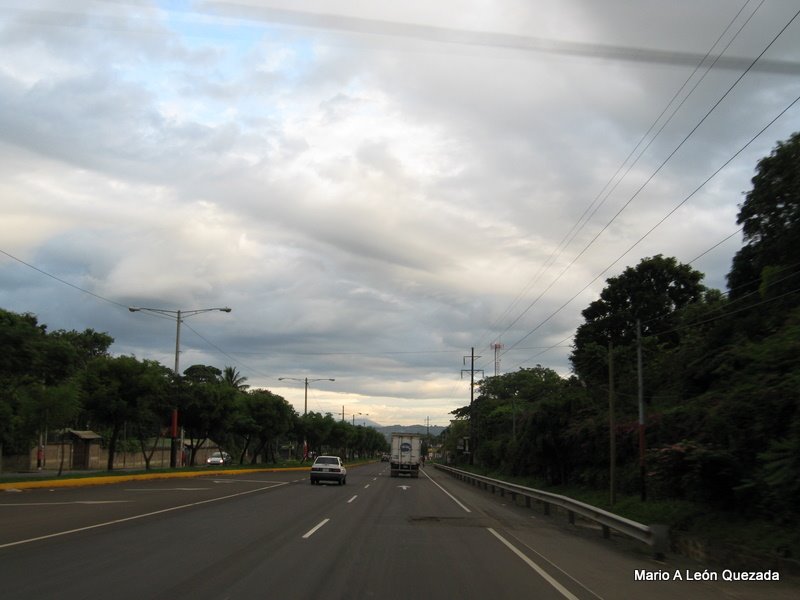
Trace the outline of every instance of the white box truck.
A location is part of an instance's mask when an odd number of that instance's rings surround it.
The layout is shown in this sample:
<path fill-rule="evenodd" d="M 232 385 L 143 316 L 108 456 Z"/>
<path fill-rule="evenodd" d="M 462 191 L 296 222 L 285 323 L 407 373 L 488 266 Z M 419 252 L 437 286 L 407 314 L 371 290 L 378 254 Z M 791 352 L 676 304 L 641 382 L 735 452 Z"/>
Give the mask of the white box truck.
<path fill-rule="evenodd" d="M 413 477 L 418 477 L 421 457 L 421 436 L 417 434 L 400 433 L 394 432 L 391 436 L 390 471 L 390 477 L 396 477 L 402 474 L 407 474 Z"/>

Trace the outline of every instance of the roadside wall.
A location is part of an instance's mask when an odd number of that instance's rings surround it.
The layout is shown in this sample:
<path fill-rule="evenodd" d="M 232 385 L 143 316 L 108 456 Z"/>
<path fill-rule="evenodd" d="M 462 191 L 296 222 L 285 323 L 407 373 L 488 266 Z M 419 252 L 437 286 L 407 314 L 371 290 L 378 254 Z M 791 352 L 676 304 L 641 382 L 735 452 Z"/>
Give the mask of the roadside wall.
<path fill-rule="evenodd" d="M 56 443 L 44 445 L 42 456 L 42 469 L 51 470 L 59 470 L 63 456 L 63 470 L 102 470 L 106 469 L 108 458 L 108 450 L 92 443 L 89 447 L 88 464 L 76 464 L 76 460 L 81 458 L 77 456 L 76 447 L 71 443 Z M 38 463 L 38 449 L 34 446 L 28 455 L 19 455 L 3 456 L 0 465 L 0 472 L 8 473 L 17 472 L 36 471 Z M 141 451 L 123 452 L 115 452 L 114 469 L 144 469 L 146 465 Z M 166 468 L 170 466 L 170 454 L 169 439 L 154 450 L 150 464 L 151 468 Z M 197 452 L 196 465 L 202 465 L 213 452 L 218 451 L 216 446 L 202 448 Z M 187 452 L 186 458 L 188 462 L 189 457 Z"/>

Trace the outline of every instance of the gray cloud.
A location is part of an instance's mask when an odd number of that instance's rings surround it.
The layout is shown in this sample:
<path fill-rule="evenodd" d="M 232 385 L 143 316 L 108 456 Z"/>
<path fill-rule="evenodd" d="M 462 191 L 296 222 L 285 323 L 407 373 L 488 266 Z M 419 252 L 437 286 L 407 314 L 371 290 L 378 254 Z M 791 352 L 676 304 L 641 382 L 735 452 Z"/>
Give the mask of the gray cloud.
<path fill-rule="evenodd" d="M 567 346 L 583 309 L 602 290 L 604 280 L 645 256 L 661 253 L 689 261 L 735 230 L 735 214 L 758 159 L 800 126 L 796 111 L 789 113 L 668 221 L 596 281 L 591 282 L 800 92 L 796 79 L 776 72 L 798 62 L 797 25 L 775 45 L 765 69 L 747 76 L 614 222 L 610 221 L 738 75 L 739 62 L 714 69 L 583 229 L 572 228 L 691 71 L 683 59 L 701 56 L 736 12 L 725 3 L 697 7 L 648 4 L 545 3 L 537 8 L 511 0 L 496 7 L 476 3 L 459 12 L 428 3 L 368 6 L 342 3 L 339 15 L 321 17 L 327 4 L 310 1 L 293 10 L 279 2 L 253 9 L 227 3 L 199 3 L 167 12 L 148 3 L 27 4 L 0 14 L 0 50 L 11 59 L 0 67 L 0 192 L 2 249 L 111 302 L 81 293 L 7 258 L 0 259 L 0 307 L 37 314 L 52 328 L 95 328 L 115 336 L 114 351 L 173 364 L 174 322 L 124 310 L 130 304 L 184 309 L 229 305 L 234 312 L 193 316 L 183 334 L 181 363 L 234 364 L 257 386 L 270 387 L 301 406 L 303 390 L 277 381 L 277 377 L 336 377 L 314 389 L 312 409 L 369 413 L 377 422 L 447 422 L 450 411 L 468 400 L 468 387 L 460 378 L 463 357 L 475 345 L 482 370 L 493 372 L 492 342 L 502 339 L 504 370 L 540 363 L 567 374 L 569 350 Z M 786 7 L 764 5 L 731 47 L 731 57 L 753 57 L 792 16 Z M 740 239 L 736 237 L 697 261 L 709 285 L 721 286 Z M 644 48 L 635 58 L 619 49 Z M 570 265 L 607 223 L 609 227 Z"/>

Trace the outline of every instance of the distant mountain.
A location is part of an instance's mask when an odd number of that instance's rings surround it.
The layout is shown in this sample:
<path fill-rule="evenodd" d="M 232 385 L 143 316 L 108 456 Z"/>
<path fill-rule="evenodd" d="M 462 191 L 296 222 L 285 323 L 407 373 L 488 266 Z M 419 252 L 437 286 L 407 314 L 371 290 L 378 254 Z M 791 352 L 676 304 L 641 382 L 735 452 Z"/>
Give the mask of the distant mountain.
<path fill-rule="evenodd" d="M 406 433 L 425 435 L 429 432 L 432 437 L 438 437 L 445 428 L 446 427 L 438 426 L 415 425 L 409 426 L 395 425 L 393 426 L 375 426 L 374 428 L 385 436 L 389 440 L 393 432 Z"/>

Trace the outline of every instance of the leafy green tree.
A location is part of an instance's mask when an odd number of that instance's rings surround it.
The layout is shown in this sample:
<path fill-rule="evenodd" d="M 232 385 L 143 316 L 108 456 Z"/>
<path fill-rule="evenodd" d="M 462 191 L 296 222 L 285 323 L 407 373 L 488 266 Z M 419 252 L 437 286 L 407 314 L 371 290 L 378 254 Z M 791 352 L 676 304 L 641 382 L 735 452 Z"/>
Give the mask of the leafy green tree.
<path fill-rule="evenodd" d="M 645 356 L 652 357 L 675 348 L 679 345 L 681 315 L 686 308 L 703 301 L 707 290 L 700 284 L 703 274 L 670 258 L 658 256 L 642 259 L 636 267 L 628 267 L 619 276 L 608 279 L 599 299 L 591 303 L 582 313 L 585 321 L 577 329 L 570 359 L 576 374 L 589 388 L 599 401 L 608 394 L 608 351 L 610 343 L 615 353 L 615 373 L 619 387 L 617 392 L 622 400 L 636 398 L 636 356 L 637 320 L 641 325 L 641 333 Z M 672 363 L 662 364 L 649 359 L 645 364 L 650 390 L 664 382 L 676 383 Z"/>
<path fill-rule="evenodd" d="M 572 355 L 573 365 L 578 373 L 586 368 L 581 359 L 581 350 L 590 345 L 606 347 L 610 340 L 615 346 L 629 345 L 636 341 L 638 319 L 641 323 L 641 335 L 646 336 L 657 335 L 661 342 L 676 343 L 678 338 L 672 331 L 662 334 L 658 332 L 670 330 L 676 323 L 676 316 L 679 310 L 702 299 L 705 289 L 700 283 L 704 275 L 688 266 L 681 264 L 674 258 L 658 256 L 642 259 L 636 267 L 628 267 L 618 276 L 608 279 L 599 299 L 593 302 L 582 312 L 585 322 L 578 327 L 575 338 L 575 350 Z"/>
<path fill-rule="evenodd" d="M 55 385 L 31 384 L 24 387 L 19 391 L 25 400 L 21 405 L 21 416 L 25 429 L 32 432 L 36 431 L 45 432 L 56 430 L 62 430 L 72 425 L 81 411 L 80 390 L 74 378 Z M 62 447 L 62 459 L 59 466 L 59 476 L 63 472 L 64 454 Z"/>
<path fill-rule="evenodd" d="M 146 392 L 141 394 L 136 400 L 134 413 L 128 422 L 138 442 L 145 464 L 146 470 L 150 470 L 151 461 L 164 431 L 164 425 L 169 422 L 173 406 L 173 375 L 172 370 L 154 361 L 144 361 L 145 367 L 141 374 L 143 387 Z"/>
<path fill-rule="evenodd" d="M 0 366 L 0 445 L 20 453 L 26 453 L 37 436 L 51 428 L 66 427 L 74 420 L 79 408 L 73 381 L 90 360 L 105 354 L 113 339 L 106 334 L 101 334 L 89 329 L 83 332 L 61 330 L 48 334 L 46 325 L 40 324 L 34 315 L 14 313 L 0 309 L 0 352 L 3 356 Z"/>
<path fill-rule="evenodd" d="M 478 393 L 471 410 L 468 405 L 453 413 L 464 421 L 472 421 L 470 428 L 474 442 L 475 462 L 483 466 L 516 474 L 537 474 L 552 480 L 564 481 L 571 470 L 569 446 L 565 437 L 566 426 L 572 414 L 574 393 L 570 391 L 572 384 L 550 369 L 538 365 L 534 368 L 525 368 L 498 376 L 485 378 L 478 383 Z"/>
<path fill-rule="evenodd" d="M 68 331 L 64 330 L 56 330 L 49 335 L 53 339 L 60 340 L 66 342 L 76 350 L 78 364 L 84 368 L 91 360 L 108 355 L 108 350 L 115 339 L 106 333 L 98 332 L 90 328 L 80 332 L 73 330 Z"/>
<path fill-rule="evenodd" d="M 351 437 L 349 430 L 355 427 L 343 421 L 335 421 L 331 428 L 326 444 L 331 450 L 329 450 L 343 456 L 347 456 L 347 447 L 349 438 Z M 361 445 L 365 442 L 363 437 L 360 441 Z M 363 430 L 364 426 L 359 426 Z"/>
<path fill-rule="evenodd" d="M 248 393 L 249 402 L 257 429 L 258 445 L 253 455 L 252 462 L 256 462 L 258 456 L 263 454 L 266 462 L 278 462 L 275 453 L 275 448 L 277 444 L 291 429 L 295 412 L 292 406 L 282 397 L 267 390 L 254 390 Z"/>
<path fill-rule="evenodd" d="M 308 445 L 309 452 L 322 453 L 324 448 L 329 442 L 331 432 L 336 422 L 330 413 L 324 415 L 311 411 L 299 418 L 298 442 L 301 446 L 305 440 Z"/>
<path fill-rule="evenodd" d="M 260 413 L 264 403 L 259 398 L 251 393 L 240 393 L 235 396 L 233 413 L 231 421 L 231 432 L 235 437 L 239 455 L 239 464 L 244 464 L 245 459 L 249 452 L 251 444 L 256 440 L 260 430 L 259 423 L 261 419 Z"/>
<path fill-rule="evenodd" d="M 456 417 L 443 432 L 443 450 L 447 458 L 451 457 L 455 460 L 463 461 L 463 451 L 461 447 L 463 440 L 469 436 L 469 422 L 462 409 L 457 409 L 451 413 Z"/>
<path fill-rule="evenodd" d="M 247 378 L 241 375 L 235 367 L 227 366 L 223 369 L 222 376 L 223 382 L 239 391 L 246 391 L 250 386 L 246 384 Z"/>
<path fill-rule="evenodd" d="M 107 432 L 108 448 L 108 471 L 113 470 L 115 454 L 120 435 L 126 422 L 138 422 L 147 418 L 145 401 L 155 400 L 164 394 L 164 367 L 152 361 L 140 361 L 131 356 L 109 357 L 105 356 L 89 362 L 81 378 L 82 393 L 85 408 L 94 427 L 102 428 Z"/>
<path fill-rule="evenodd" d="M 36 434 L 36 430 L 30 428 L 30 420 L 22 415 L 31 411 L 25 406 L 30 396 L 27 392 L 27 387 L 41 385 L 40 369 L 41 359 L 40 349 L 46 337 L 46 326 L 39 324 L 37 318 L 30 314 L 22 315 L 0 309 L 0 352 L 3 358 L 0 362 L 0 443 L 6 452 L 27 452 Z"/>
<path fill-rule="evenodd" d="M 757 166 L 756 174 L 752 179 L 753 188 L 747 194 L 737 217 L 737 223 L 743 226 L 744 246 L 735 256 L 728 280 L 732 300 L 759 289 L 766 268 L 791 267 L 795 273 L 800 262 L 800 153 L 800 132 L 793 134 L 787 141 L 778 143 L 769 156 L 760 160 Z M 797 289 L 798 277 L 785 281 L 783 289 Z M 795 295 L 793 305 L 798 303 Z"/>
<path fill-rule="evenodd" d="M 204 365 L 192 365 L 184 371 L 184 379 L 177 384 L 181 418 L 185 431 L 191 442 L 190 465 L 195 466 L 197 453 L 210 438 L 222 446 L 227 437 L 234 419 L 234 413 L 238 391 L 222 381 L 222 371 L 212 366 Z"/>
<path fill-rule="evenodd" d="M 796 501 L 800 494 L 800 479 L 797 475 L 800 471 L 800 419 L 795 419 L 793 424 L 786 436 L 771 442 L 769 448 L 758 456 L 761 465 L 754 479 L 766 488 L 763 499 L 763 503 L 768 511 L 778 514 L 789 515 L 796 522 L 800 515 L 800 507 Z"/>
<path fill-rule="evenodd" d="M 207 365 L 193 365 L 184 370 L 183 374 L 187 382 L 191 384 L 201 384 L 218 383 L 222 381 L 222 371 L 221 371 L 215 367 Z"/>

